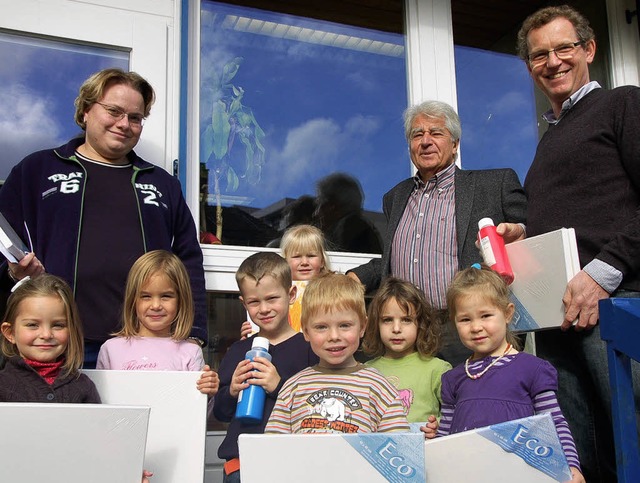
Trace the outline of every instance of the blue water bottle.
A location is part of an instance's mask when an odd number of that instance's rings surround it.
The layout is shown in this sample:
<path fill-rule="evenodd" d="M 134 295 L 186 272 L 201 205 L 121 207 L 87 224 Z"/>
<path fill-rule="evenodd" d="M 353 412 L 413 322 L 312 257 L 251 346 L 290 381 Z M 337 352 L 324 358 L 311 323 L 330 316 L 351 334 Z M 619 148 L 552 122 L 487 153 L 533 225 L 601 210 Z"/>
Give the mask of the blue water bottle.
<path fill-rule="evenodd" d="M 263 415 L 266 394 L 263 387 L 256 385 L 249 385 L 249 387 L 241 391 L 238 396 L 238 401 L 236 409 L 235 418 L 246 424 L 261 424 Z M 271 356 L 268 351 L 269 345 L 269 341 L 266 337 L 253 337 L 252 349 L 246 352 L 245 359 L 252 360 L 258 356 L 271 360 Z"/>

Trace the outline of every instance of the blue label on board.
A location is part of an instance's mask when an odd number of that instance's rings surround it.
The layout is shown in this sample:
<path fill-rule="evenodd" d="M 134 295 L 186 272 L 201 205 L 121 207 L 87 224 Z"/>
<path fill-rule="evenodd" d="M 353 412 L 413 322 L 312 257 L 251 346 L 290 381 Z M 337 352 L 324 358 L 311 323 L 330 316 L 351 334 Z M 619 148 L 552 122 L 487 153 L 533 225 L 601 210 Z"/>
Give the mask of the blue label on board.
<path fill-rule="evenodd" d="M 497 444 L 506 451 L 515 454 L 521 458 L 528 464 L 558 481 L 568 481 L 572 479 L 569 467 L 557 434 L 555 426 L 548 414 L 502 423 L 478 430 L 477 433 L 487 439 Z"/>
<path fill-rule="evenodd" d="M 515 331 L 529 331 L 539 329 L 540 327 L 521 302 L 513 293 L 510 293 L 510 297 L 511 301 L 515 306 L 514 316 L 509 326 L 510 330 Z"/>
<path fill-rule="evenodd" d="M 370 433 L 359 435 L 344 435 L 343 438 L 389 482 L 409 482 L 424 483 L 425 479 L 424 454 L 424 434 L 394 433 L 393 435 L 380 433 Z"/>

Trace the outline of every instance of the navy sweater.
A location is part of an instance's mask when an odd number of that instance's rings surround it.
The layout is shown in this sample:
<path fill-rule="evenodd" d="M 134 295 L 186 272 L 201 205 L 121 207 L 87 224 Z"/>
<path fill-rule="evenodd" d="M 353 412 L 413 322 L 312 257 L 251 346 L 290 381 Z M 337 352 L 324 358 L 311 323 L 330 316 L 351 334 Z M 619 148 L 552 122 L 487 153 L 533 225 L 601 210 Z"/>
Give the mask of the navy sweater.
<path fill-rule="evenodd" d="M 626 86 L 611 90 L 599 89 L 593 90 L 573 106 L 556 125 L 551 125 L 539 143 L 534 161 L 527 175 L 524 186 L 528 197 L 527 236 L 533 236 L 564 227 L 575 227 L 581 267 L 597 258 L 621 271 L 623 275 L 622 288 L 640 291 L 640 87 Z"/>

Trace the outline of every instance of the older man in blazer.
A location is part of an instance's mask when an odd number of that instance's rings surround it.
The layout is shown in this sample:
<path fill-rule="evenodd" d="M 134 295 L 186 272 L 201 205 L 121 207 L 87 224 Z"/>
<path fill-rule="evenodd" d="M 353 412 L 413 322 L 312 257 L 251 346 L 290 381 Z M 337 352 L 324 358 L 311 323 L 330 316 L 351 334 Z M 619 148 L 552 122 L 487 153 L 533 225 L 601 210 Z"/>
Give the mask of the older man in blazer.
<path fill-rule="evenodd" d="M 454 365 L 462 362 L 469 352 L 459 342 L 452 324 L 446 324 L 446 290 L 456 271 L 482 259 L 476 246 L 479 219 L 490 216 L 507 242 L 523 237 L 526 208 L 526 198 L 516 173 L 511 169 L 477 170 L 462 170 L 455 166 L 461 134 L 459 117 L 450 105 L 438 101 L 428 101 L 407 109 L 404 114 L 405 131 L 411 159 L 417 170 L 416 176 L 402 181 L 383 197 L 383 208 L 387 221 L 382 258 L 377 258 L 349 272 L 350 276 L 356 277 L 370 290 L 376 289 L 385 277 L 391 275 L 410 281 L 424 290 L 428 299 L 440 313 L 445 328 L 441 356 Z"/>

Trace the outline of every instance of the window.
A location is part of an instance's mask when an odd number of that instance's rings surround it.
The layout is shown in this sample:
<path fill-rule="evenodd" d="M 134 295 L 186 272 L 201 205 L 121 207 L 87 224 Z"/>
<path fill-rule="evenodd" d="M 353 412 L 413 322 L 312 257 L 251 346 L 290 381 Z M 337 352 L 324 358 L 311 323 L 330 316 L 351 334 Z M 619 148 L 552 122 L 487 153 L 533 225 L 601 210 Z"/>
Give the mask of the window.
<path fill-rule="evenodd" d="M 32 152 L 61 145 L 82 131 L 74 122 L 74 100 L 83 81 L 96 71 L 109 67 L 128 69 L 128 52 L 61 41 L 39 38 L 0 31 L 0 64 L 6 67 L 0 70 L 0 83 L 3 87 L 0 94 L 0 143 L 3 147 L 3 155 L 0 164 L 0 180 L 6 179 L 12 167 L 24 157 Z"/>
<path fill-rule="evenodd" d="M 533 83 L 522 60 L 516 56 L 502 53 L 456 45 L 455 51 L 457 88 L 458 92 L 458 110 L 462 126 L 462 166 L 466 169 L 512 168 L 516 171 L 522 183 L 535 153 L 538 137 Z"/>
<path fill-rule="evenodd" d="M 283 216 L 301 196 L 316 196 L 316 183 L 330 173 L 345 172 L 345 178 L 329 180 L 344 197 L 329 210 L 322 211 L 322 202 L 313 221 L 322 224 L 336 251 L 379 253 L 381 245 L 373 251 L 373 243 L 350 243 L 334 233 L 342 209 L 350 203 L 349 211 L 367 210 L 363 215 L 375 236 L 376 223 L 381 227 L 381 196 L 396 183 L 410 175 L 401 115 L 406 105 L 406 75 L 403 35 L 290 15 L 203 1 L 201 10 L 200 140 L 201 232 L 214 235 L 226 245 L 275 246 L 284 227 Z"/>

